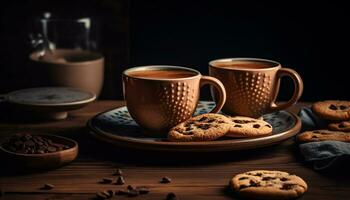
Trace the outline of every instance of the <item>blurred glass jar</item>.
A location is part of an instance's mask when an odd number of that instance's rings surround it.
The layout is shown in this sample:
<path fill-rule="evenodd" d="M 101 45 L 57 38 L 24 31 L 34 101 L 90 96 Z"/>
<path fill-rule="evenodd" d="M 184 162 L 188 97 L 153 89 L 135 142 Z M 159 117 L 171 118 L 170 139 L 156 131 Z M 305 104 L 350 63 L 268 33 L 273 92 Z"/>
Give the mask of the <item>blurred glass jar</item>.
<path fill-rule="evenodd" d="M 29 55 L 30 65 L 30 82 L 35 86 L 61 86 L 78 88 L 84 90 L 94 92 L 98 97 L 102 89 L 104 76 L 104 59 L 103 55 L 97 52 L 97 27 L 93 25 L 91 18 L 68 19 L 52 17 L 50 13 L 45 13 L 43 17 L 34 20 L 33 32 L 30 34 L 31 44 L 35 50 Z"/>

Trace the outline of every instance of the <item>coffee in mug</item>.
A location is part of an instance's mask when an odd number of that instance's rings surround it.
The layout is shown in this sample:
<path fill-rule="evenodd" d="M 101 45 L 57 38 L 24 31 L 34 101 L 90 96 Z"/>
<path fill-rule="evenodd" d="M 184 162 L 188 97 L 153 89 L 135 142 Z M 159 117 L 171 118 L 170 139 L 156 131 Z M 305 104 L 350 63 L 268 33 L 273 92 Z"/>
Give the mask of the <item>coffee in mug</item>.
<path fill-rule="evenodd" d="M 269 113 L 287 108 L 297 102 L 301 95 L 303 90 L 303 83 L 301 78 L 297 72 L 288 68 L 282 68 L 281 64 L 275 61 L 255 58 L 230 58 L 226 59 L 222 59 L 214 60 L 209 63 L 209 75 L 218 79 L 224 84 L 226 90 L 227 96 L 226 102 L 222 109 L 224 113 L 232 115 L 237 115 L 253 117 L 257 118 L 264 114 Z M 278 105 L 275 102 L 279 91 L 280 79 L 285 76 L 288 76 L 292 78 L 294 83 L 294 94 L 288 102 Z M 212 95 L 215 100 L 217 95 L 216 91 L 212 90 Z"/>
<path fill-rule="evenodd" d="M 133 119 L 143 128 L 157 134 L 166 132 L 174 126 L 190 118 L 193 114 L 197 106 L 200 94 L 200 86 L 207 84 L 211 84 L 217 91 L 218 98 L 216 106 L 211 112 L 216 113 L 220 111 L 226 100 L 226 94 L 223 84 L 218 80 L 214 78 L 206 76 L 202 76 L 199 72 L 193 69 L 183 67 L 159 65 L 160 66 L 149 66 L 137 67 L 128 69 L 123 72 L 123 86 L 124 96 L 128 110 Z"/>

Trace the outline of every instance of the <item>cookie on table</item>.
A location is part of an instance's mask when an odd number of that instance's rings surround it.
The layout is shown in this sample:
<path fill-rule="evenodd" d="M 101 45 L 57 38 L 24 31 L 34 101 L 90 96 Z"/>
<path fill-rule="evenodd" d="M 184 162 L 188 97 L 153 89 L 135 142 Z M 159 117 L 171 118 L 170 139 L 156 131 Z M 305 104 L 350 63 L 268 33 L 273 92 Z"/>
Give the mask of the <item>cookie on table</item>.
<path fill-rule="evenodd" d="M 330 123 L 328 126 L 329 129 L 332 130 L 337 131 L 350 132 L 350 121 L 344 121 L 342 122 L 334 123 Z"/>
<path fill-rule="evenodd" d="M 256 170 L 238 174 L 231 179 L 230 184 L 231 189 L 235 192 L 241 197 L 248 199 L 261 199 L 272 200 L 276 199 L 280 200 L 285 199 L 293 199 L 299 197 L 307 191 L 307 185 L 305 181 L 301 178 L 295 175 L 290 175 L 289 173 L 280 171 Z"/>
<path fill-rule="evenodd" d="M 350 133 L 347 133 L 339 131 L 321 130 L 316 130 L 312 131 L 307 131 L 297 135 L 297 140 L 300 142 L 313 142 L 326 141 L 330 140 L 346 142 L 350 142 Z"/>
<path fill-rule="evenodd" d="M 185 142 L 204 141 L 209 141 L 214 140 L 225 135 L 228 131 L 230 127 L 230 120 L 225 116 L 218 114 L 209 113 L 196 116 L 179 124 L 171 129 L 168 134 L 168 140 L 171 141 Z"/>
<path fill-rule="evenodd" d="M 226 136 L 231 137 L 243 138 L 246 137 L 254 137 L 270 135 L 272 132 L 272 127 L 270 124 L 263 120 L 240 116 L 236 116 L 234 117 L 229 117 L 231 125 L 231 126 Z"/>
<path fill-rule="evenodd" d="M 323 101 L 317 102 L 312 105 L 312 109 L 313 113 L 314 113 L 321 118 L 328 120 L 340 121 L 344 121 L 350 119 L 350 101 L 349 101 L 327 100 L 329 101 Z"/>

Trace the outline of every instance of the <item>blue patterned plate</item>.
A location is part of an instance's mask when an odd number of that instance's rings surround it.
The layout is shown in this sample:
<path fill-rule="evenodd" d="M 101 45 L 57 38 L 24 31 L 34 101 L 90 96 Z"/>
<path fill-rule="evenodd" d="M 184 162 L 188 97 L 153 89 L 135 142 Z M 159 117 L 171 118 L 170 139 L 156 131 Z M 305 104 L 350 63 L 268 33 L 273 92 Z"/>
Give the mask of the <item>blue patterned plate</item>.
<path fill-rule="evenodd" d="M 144 134 L 142 130 L 131 117 L 126 107 L 125 106 L 105 112 L 99 114 L 91 119 L 88 123 L 88 127 L 92 135 L 98 139 L 122 147 L 126 147 L 140 149 L 167 151 L 183 151 L 196 152 L 225 151 L 251 149 L 276 144 L 293 136 L 298 133 L 301 127 L 300 119 L 294 114 L 287 111 L 281 111 L 269 114 L 263 116 L 264 120 L 270 123 L 273 127 L 273 134 L 268 136 L 253 138 L 245 138 L 241 139 L 229 138 L 224 138 L 215 141 L 199 142 L 167 142 L 165 137 L 155 137 Z M 208 113 L 215 105 L 215 103 L 207 101 L 200 101 L 194 115 Z"/>

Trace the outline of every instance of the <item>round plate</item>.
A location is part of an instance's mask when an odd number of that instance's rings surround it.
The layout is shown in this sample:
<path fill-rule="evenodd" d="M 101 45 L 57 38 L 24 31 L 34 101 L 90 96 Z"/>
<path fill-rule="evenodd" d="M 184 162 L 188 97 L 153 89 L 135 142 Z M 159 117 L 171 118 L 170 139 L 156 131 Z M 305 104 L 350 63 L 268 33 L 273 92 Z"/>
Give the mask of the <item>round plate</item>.
<path fill-rule="evenodd" d="M 54 119 L 63 119 L 67 117 L 67 111 L 77 109 L 82 107 L 96 99 L 96 95 L 90 92 L 88 92 L 78 89 L 74 88 L 62 87 L 42 87 L 38 88 L 33 88 L 18 90 L 2 96 L 4 101 L 12 105 L 13 111 L 20 116 L 27 116 L 31 117 L 34 116 L 41 118 Z"/>
<path fill-rule="evenodd" d="M 128 112 L 126 107 L 120 107 L 97 115 L 90 120 L 87 125 L 92 135 L 98 139 L 121 147 L 149 150 L 166 151 L 202 152 L 225 151 L 252 149 L 276 144 L 295 135 L 300 131 L 301 125 L 300 119 L 294 114 L 287 111 L 280 111 L 273 113 L 264 115 L 263 118 L 273 126 L 273 134 L 268 136 L 252 138 L 247 138 L 239 139 L 224 137 L 216 141 L 196 142 L 167 142 L 165 137 L 154 137 L 143 134 L 143 130 L 133 120 Z M 209 112 L 215 105 L 213 102 L 200 101 L 194 115 L 196 115 Z"/>

